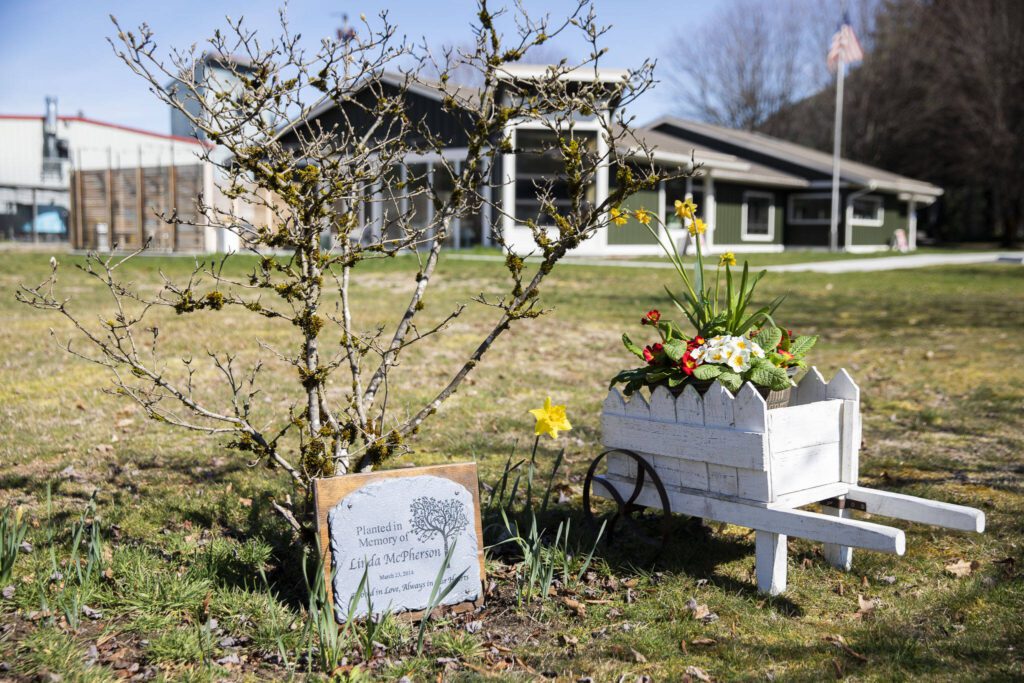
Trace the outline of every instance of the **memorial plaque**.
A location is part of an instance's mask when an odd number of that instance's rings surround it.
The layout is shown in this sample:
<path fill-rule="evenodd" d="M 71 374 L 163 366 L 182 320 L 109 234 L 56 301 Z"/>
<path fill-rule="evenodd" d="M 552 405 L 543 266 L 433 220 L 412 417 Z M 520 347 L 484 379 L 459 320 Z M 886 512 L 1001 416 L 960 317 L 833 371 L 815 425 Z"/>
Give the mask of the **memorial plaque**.
<path fill-rule="evenodd" d="M 441 581 L 440 592 L 458 577 L 453 589 L 440 605 L 472 605 L 482 599 L 483 555 L 476 470 L 475 464 L 413 468 L 349 475 L 314 482 L 318 529 L 325 560 L 325 574 L 338 621 L 349 619 L 349 605 L 365 574 L 375 614 L 387 611 L 413 613 L 414 617 L 427 608 L 440 567 L 451 550 L 451 559 Z M 364 594 L 353 612 L 353 617 L 367 616 L 368 604 Z"/>

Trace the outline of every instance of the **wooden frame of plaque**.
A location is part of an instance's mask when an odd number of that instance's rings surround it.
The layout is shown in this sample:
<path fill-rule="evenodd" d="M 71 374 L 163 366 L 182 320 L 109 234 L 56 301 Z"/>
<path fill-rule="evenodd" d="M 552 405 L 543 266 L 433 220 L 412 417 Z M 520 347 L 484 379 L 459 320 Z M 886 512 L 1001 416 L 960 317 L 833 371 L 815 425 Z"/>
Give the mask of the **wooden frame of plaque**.
<path fill-rule="evenodd" d="M 435 609 L 435 613 L 451 612 L 458 613 L 468 611 L 483 605 L 484 600 L 485 574 L 484 545 L 480 511 L 479 488 L 476 462 L 446 465 L 414 467 L 365 473 L 350 474 L 329 478 L 315 479 L 313 486 L 317 533 L 324 562 L 324 575 L 328 598 L 333 606 L 334 599 L 332 581 L 332 557 L 328 516 L 331 509 L 351 494 L 370 484 L 385 480 L 418 476 L 433 476 L 449 480 L 465 487 L 472 497 L 473 505 L 472 523 L 477 541 L 477 554 L 480 568 L 481 586 L 477 600 L 441 606 Z M 414 622 L 423 618 L 425 610 L 400 612 L 395 616 Z"/>

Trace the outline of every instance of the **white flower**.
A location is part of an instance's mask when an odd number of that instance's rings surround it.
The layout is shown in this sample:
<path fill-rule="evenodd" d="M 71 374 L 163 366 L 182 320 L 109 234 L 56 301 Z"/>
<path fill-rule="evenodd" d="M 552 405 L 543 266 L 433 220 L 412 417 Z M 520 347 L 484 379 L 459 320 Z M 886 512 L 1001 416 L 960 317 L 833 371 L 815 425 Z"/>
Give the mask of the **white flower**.
<path fill-rule="evenodd" d="M 707 351 L 707 345 L 701 345 L 690 352 L 690 357 L 699 364 L 704 360 L 705 355 Z"/>
<path fill-rule="evenodd" d="M 749 352 L 749 341 L 741 337 L 729 337 L 728 345 L 730 350 L 733 352 L 741 352 L 745 351 Z"/>
<path fill-rule="evenodd" d="M 706 358 L 707 362 L 716 363 L 726 363 L 729 356 L 727 350 L 721 347 L 713 347 L 709 349 Z"/>
<path fill-rule="evenodd" d="M 749 368 L 749 357 L 740 352 L 736 352 L 728 358 L 727 363 L 732 370 L 737 373 L 741 373 Z"/>

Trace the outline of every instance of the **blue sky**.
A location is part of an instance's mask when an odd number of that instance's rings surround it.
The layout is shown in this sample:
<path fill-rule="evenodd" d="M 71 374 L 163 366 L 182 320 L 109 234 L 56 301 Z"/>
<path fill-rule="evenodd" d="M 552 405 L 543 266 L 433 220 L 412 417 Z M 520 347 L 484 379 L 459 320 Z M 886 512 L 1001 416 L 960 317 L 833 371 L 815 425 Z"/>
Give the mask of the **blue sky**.
<path fill-rule="evenodd" d="M 201 41 L 224 24 L 224 16 L 243 17 L 261 32 L 275 31 L 278 2 L 271 0 L 172 0 L 160 2 L 74 0 L 0 0 L 0 114 L 42 114 L 45 95 L 57 95 L 61 115 L 83 114 L 101 120 L 162 132 L 169 131 L 169 112 L 115 56 L 105 39 L 114 33 L 108 16 L 113 13 L 124 26 L 133 28 L 144 21 L 154 29 L 159 45 L 182 47 Z M 475 9 L 472 0 L 449 1 L 401 0 L 390 2 L 291 0 L 288 11 L 293 29 L 313 46 L 321 37 L 331 35 L 340 22 L 340 12 L 371 17 L 386 8 L 400 31 L 411 37 L 427 36 L 429 44 L 466 43 Z M 632 67 L 647 57 L 666 56 L 681 27 L 698 24 L 726 0 L 681 0 L 654 2 L 635 0 L 596 0 L 600 23 L 613 25 L 605 43 L 610 49 L 603 62 L 608 67 Z M 663 86 L 650 93 L 632 109 L 641 123 L 670 110 L 667 88 Z M 531 11 L 549 11 L 554 17 L 571 5 L 559 0 L 526 0 Z M 584 54 L 583 43 L 562 41 L 551 46 L 571 56 Z M 492 7 L 503 5 L 502 0 L 491 0 Z"/>

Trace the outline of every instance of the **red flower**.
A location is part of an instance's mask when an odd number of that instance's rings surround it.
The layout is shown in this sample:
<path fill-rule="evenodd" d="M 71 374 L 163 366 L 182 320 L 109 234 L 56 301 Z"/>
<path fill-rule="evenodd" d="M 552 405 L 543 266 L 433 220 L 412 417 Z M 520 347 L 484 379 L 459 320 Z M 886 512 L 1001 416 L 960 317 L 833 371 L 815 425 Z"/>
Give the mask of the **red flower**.
<path fill-rule="evenodd" d="M 783 357 L 787 361 L 791 360 L 794 358 L 793 354 L 783 349 L 777 349 L 777 353 Z"/>
<path fill-rule="evenodd" d="M 656 343 L 643 348 L 643 354 L 645 361 L 649 364 L 654 364 L 656 355 L 661 353 L 663 349 L 663 345 L 660 343 Z"/>
<path fill-rule="evenodd" d="M 679 363 L 679 368 L 688 376 L 692 376 L 694 371 L 697 366 L 697 362 L 691 357 L 690 350 L 687 350 L 684 354 Z"/>
<path fill-rule="evenodd" d="M 705 339 L 700 336 L 696 336 L 687 343 L 687 347 L 688 351 L 696 348 L 700 346 L 705 344 Z"/>
<path fill-rule="evenodd" d="M 648 311 L 641 321 L 641 324 L 657 324 L 660 320 L 661 314 L 657 309 L 653 309 Z"/>

